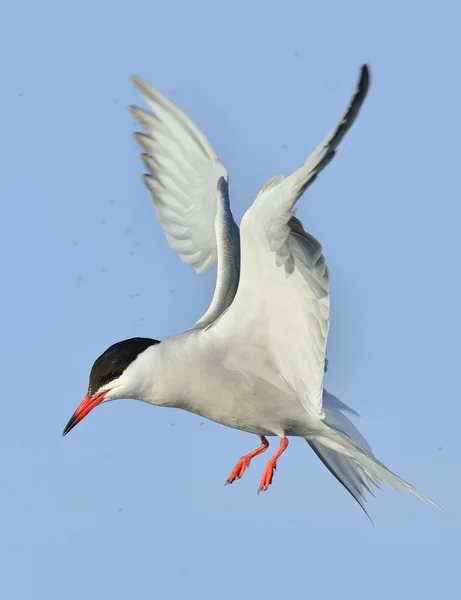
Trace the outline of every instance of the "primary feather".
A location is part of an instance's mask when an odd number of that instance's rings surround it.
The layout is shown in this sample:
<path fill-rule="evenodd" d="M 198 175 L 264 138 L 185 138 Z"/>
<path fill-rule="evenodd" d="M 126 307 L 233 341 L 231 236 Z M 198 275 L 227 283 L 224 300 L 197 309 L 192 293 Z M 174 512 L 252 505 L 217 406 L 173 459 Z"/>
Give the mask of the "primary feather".
<path fill-rule="evenodd" d="M 158 219 L 172 248 L 176 250 L 184 262 L 191 265 L 199 274 L 209 270 L 219 259 L 216 290 L 210 308 L 195 327 L 206 326 L 218 317 L 232 301 L 238 285 L 240 251 L 239 230 L 233 218 L 227 193 L 217 195 L 217 183 L 222 176 L 227 182 L 227 172 L 202 132 L 186 114 L 160 92 L 137 76 L 133 76 L 132 80 L 140 92 L 151 112 L 132 106 L 131 112 L 143 127 L 146 133 L 136 133 L 135 137 L 145 151 L 142 157 L 148 173 L 143 177 L 155 206 Z"/>

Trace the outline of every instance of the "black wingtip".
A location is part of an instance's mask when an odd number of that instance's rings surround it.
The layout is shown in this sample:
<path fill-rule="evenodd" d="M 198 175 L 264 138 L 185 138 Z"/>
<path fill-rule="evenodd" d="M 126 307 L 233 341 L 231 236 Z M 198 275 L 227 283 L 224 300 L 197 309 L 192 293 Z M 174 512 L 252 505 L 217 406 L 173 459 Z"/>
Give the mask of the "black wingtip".
<path fill-rule="evenodd" d="M 217 186 L 218 191 L 225 197 L 229 196 L 228 195 L 228 180 L 223 176 L 221 176 L 218 181 Z"/>
<path fill-rule="evenodd" d="M 362 94 L 366 94 L 368 90 L 371 78 L 369 65 L 366 63 L 364 63 L 361 68 L 360 77 L 358 86 L 362 93 Z"/>

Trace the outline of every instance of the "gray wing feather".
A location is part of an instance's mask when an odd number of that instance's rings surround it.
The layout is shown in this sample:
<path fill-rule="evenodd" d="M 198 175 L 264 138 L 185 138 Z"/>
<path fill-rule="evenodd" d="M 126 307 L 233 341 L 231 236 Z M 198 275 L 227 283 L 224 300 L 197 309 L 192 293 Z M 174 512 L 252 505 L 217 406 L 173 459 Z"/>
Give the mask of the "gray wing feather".
<path fill-rule="evenodd" d="M 158 219 L 165 233 L 169 245 L 178 252 L 184 263 L 192 265 L 198 274 L 208 271 L 218 260 L 218 270 L 215 294 L 209 309 L 196 326 L 205 326 L 232 302 L 238 283 L 240 259 L 239 231 L 231 213 L 227 184 L 227 172 L 202 132 L 186 114 L 160 92 L 139 77 L 132 76 L 133 82 L 141 94 L 151 112 L 133 106 L 129 109 L 144 129 L 144 133 L 135 133 L 135 138 L 143 148 L 142 159 L 148 172 L 143 176 L 144 181 L 155 206 Z"/>

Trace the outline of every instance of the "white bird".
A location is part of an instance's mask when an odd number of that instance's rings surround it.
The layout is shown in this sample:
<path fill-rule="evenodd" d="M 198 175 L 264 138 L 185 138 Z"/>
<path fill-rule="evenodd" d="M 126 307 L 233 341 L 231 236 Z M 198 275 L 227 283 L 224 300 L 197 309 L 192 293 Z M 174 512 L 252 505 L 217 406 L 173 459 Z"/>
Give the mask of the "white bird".
<path fill-rule="evenodd" d="M 151 111 L 130 107 L 146 133 L 134 135 L 145 151 L 142 157 L 149 172 L 144 178 L 169 244 L 200 274 L 217 263 L 217 284 L 209 310 L 190 330 L 162 341 L 146 338 L 134 338 L 111 345 L 95 362 L 90 373 L 88 393 L 67 424 L 64 436 L 97 405 L 120 398 L 135 399 L 155 405 L 181 408 L 221 424 L 260 436 L 261 446 L 240 459 L 227 480 L 229 484 L 242 477 L 254 457 L 268 450 L 267 436 L 279 436 L 281 446 L 266 466 L 258 491 L 269 489 L 278 460 L 288 445 L 288 436 L 304 437 L 321 461 L 364 509 L 366 494 L 382 484 L 411 493 L 427 503 L 436 504 L 377 460 L 365 439 L 343 412 L 358 414 L 323 388 L 330 317 L 329 273 L 320 243 L 306 231 L 294 214 L 296 202 L 332 159 L 339 144 L 355 120 L 369 89 L 369 68 L 363 64 L 356 92 L 336 126 L 296 172 L 287 177 L 278 175 L 266 183 L 242 219 L 240 233 L 230 211 L 227 172 L 202 132 L 175 104 L 136 75 L 132 79 Z"/>

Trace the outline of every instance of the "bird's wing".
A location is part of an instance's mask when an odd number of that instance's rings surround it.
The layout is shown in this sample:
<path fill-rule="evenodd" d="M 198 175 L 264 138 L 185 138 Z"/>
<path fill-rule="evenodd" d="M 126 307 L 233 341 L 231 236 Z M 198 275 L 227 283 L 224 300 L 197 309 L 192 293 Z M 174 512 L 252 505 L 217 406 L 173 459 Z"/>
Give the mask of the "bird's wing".
<path fill-rule="evenodd" d="M 134 106 L 130 107 L 131 112 L 144 129 L 144 133 L 136 133 L 135 137 L 144 149 L 142 158 L 148 171 L 143 177 L 156 209 L 157 216 L 170 246 L 176 250 L 184 262 L 193 266 L 197 273 L 207 272 L 218 260 L 218 279 L 212 305 L 200 322 L 207 324 L 228 306 L 234 297 L 238 280 L 240 249 L 239 232 L 232 215 L 227 194 L 217 194 L 217 183 L 220 178 L 228 179 L 227 172 L 202 132 L 186 114 L 160 92 L 136 75 L 131 78 L 151 112 Z"/>
<path fill-rule="evenodd" d="M 329 288 L 329 273 L 320 243 L 304 229 L 301 223 L 294 215 L 295 204 L 302 194 L 334 156 L 339 143 L 354 121 L 365 98 L 369 84 L 369 70 L 363 65 L 357 90 L 342 118 L 324 141 L 317 147 L 300 169 L 288 177 L 278 176 L 266 183 L 253 204 L 244 215 L 240 229 L 242 262 L 239 286 L 234 302 L 212 328 L 221 337 L 225 337 L 227 345 L 238 351 L 239 344 L 253 344 L 264 357 L 264 366 L 255 376 L 265 378 L 267 372 L 277 372 L 283 381 L 298 397 L 307 411 L 313 414 L 323 416 L 322 393 L 330 309 Z M 226 182 L 222 179 L 220 185 L 226 188 Z"/>

